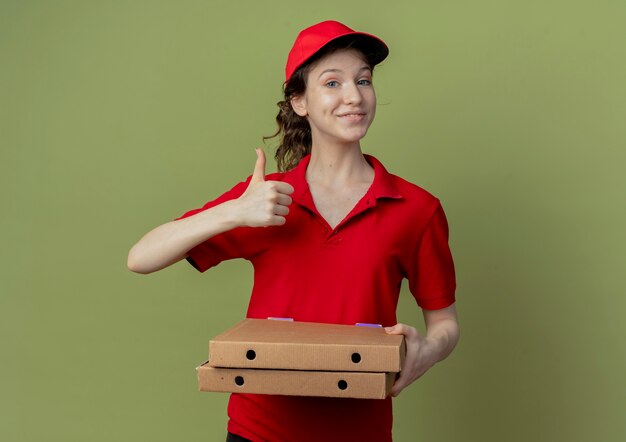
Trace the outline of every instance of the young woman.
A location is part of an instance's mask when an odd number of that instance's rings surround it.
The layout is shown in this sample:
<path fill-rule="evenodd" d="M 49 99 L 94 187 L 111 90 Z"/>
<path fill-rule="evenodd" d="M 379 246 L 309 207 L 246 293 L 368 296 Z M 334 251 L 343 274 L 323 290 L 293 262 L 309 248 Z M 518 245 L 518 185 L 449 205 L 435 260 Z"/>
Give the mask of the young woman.
<path fill-rule="evenodd" d="M 277 119 L 280 142 L 275 157 L 280 171 L 265 175 L 265 155 L 259 148 L 253 173 L 217 198 L 147 233 L 130 251 L 127 264 L 133 272 L 148 273 L 162 269 L 184 258 L 202 273 L 227 259 L 244 258 L 254 265 L 254 284 L 247 313 L 247 318 L 290 317 L 294 320 L 346 324 L 361 322 L 384 324 L 388 333 L 405 335 L 407 346 L 406 362 L 387 400 L 377 400 L 232 394 L 228 406 L 228 437 L 229 441 L 392 441 L 392 398 L 453 350 L 460 336 L 455 307 L 455 270 L 448 243 L 448 225 L 439 199 L 420 187 L 388 172 L 378 159 L 361 151 L 360 142 L 373 122 L 376 110 L 376 98 L 372 81 L 374 67 L 388 56 L 388 47 L 378 37 L 353 30 L 336 21 L 324 21 L 300 31 L 287 60 L 284 93 Z M 427 332 L 423 337 L 411 326 L 396 323 L 396 310 L 402 279 L 408 279 L 409 289 L 423 311 Z"/>

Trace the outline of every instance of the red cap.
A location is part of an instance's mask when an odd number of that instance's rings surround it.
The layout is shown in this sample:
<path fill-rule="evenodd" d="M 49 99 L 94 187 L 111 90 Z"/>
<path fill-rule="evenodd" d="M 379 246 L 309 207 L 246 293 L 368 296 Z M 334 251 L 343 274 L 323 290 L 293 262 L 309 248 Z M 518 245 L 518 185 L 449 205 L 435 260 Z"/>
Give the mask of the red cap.
<path fill-rule="evenodd" d="M 366 51 L 371 54 L 371 59 L 376 65 L 387 57 L 389 50 L 385 43 L 380 39 L 373 35 L 361 32 L 357 32 L 341 23 L 333 20 L 329 20 L 318 23 L 303 30 L 299 33 L 292 48 L 289 53 L 285 69 L 286 81 L 288 81 L 296 70 L 299 67 L 323 47 L 330 42 L 340 37 L 351 35 L 358 36 L 361 49 L 366 47 Z"/>

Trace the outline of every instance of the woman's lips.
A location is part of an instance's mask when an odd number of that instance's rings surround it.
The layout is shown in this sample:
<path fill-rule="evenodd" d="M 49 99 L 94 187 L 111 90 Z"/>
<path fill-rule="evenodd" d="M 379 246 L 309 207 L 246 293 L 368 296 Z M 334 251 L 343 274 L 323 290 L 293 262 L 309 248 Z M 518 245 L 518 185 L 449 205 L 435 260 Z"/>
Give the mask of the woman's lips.
<path fill-rule="evenodd" d="M 340 115 L 340 118 L 348 122 L 359 122 L 364 119 L 365 115 L 364 113 L 347 113 L 349 114 Z"/>

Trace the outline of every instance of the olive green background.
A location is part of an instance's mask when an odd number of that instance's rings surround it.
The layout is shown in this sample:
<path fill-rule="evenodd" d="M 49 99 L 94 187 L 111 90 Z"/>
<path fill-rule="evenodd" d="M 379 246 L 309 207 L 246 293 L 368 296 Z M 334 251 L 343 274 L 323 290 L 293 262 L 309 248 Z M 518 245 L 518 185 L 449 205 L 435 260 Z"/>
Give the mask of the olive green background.
<path fill-rule="evenodd" d="M 251 173 L 262 136 L 273 133 L 286 56 L 299 29 L 324 19 L 336 19 L 385 39 L 392 53 L 374 74 L 379 106 L 376 119 L 361 147 L 378 157 L 389 170 L 439 196 L 447 213 L 458 281 L 457 302 L 462 336 L 455 351 L 394 399 L 395 442 L 622 441 L 626 438 L 626 367 L 623 272 L 625 267 L 626 61 L 624 54 L 626 7 L 622 1 L 484 1 L 309 2 L 275 1 L 0 1 L 1 285 L 0 306 L 0 441 L 220 441 L 225 439 L 227 394 L 197 392 L 195 367 L 206 358 L 208 339 L 243 318 L 252 284 L 252 267 L 244 260 L 227 261 L 201 275 L 185 262 L 147 276 L 131 273 L 126 266 L 127 251 L 145 232 L 215 197 Z M 398 318 L 424 332 L 423 318 L 404 281 Z M 269 172 L 275 171 L 274 140 L 265 145 Z"/>

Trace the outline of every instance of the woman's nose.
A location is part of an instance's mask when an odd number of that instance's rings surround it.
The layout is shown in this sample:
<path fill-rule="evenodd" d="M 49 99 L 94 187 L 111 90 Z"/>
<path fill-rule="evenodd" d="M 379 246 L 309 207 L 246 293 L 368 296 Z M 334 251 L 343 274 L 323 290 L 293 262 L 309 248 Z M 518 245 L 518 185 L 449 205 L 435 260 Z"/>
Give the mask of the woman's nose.
<path fill-rule="evenodd" d="M 361 92 L 356 84 L 352 83 L 348 83 L 344 90 L 344 99 L 347 104 L 354 103 L 360 103 L 362 100 L 362 96 Z"/>

